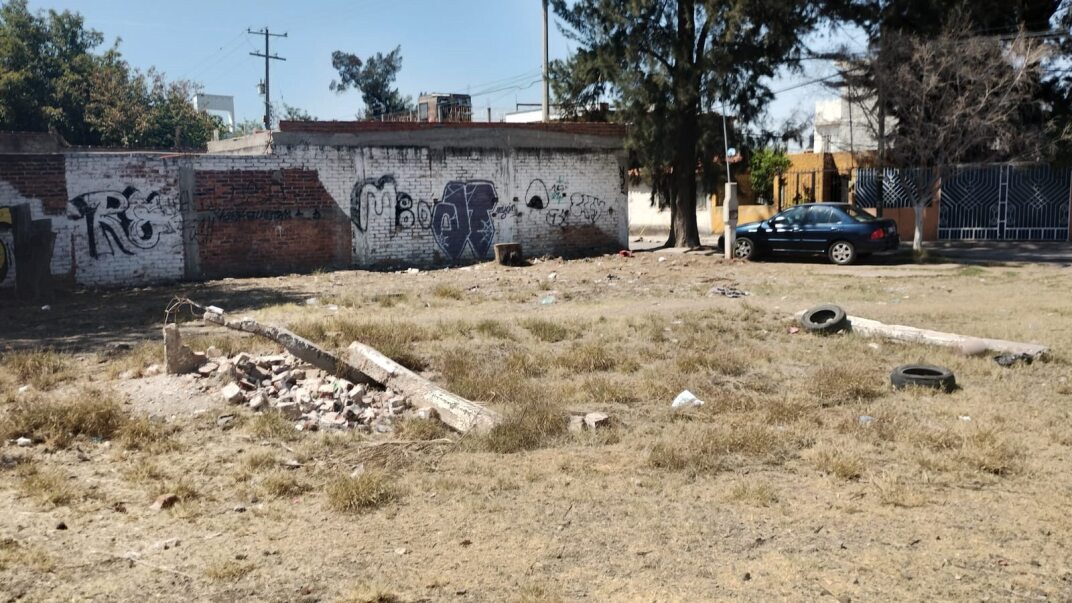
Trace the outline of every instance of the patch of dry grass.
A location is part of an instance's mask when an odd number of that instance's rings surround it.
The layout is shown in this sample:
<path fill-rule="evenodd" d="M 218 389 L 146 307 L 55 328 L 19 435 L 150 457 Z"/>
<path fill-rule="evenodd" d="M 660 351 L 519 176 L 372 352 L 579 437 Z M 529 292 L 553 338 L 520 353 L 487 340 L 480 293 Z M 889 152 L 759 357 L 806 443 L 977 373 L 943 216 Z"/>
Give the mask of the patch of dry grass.
<path fill-rule="evenodd" d="M 641 401 L 635 388 L 619 379 L 603 376 L 594 376 L 584 380 L 578 387 L 579 398 L 578 402 L 585 403 L 605 403 L 628 404 Z"/>
<path fill-rule="evenodd" d="M 511 408 L 505 413 L 502 422 L 475 440 L 481 448 L 490 452 L 505 454 L 537 449 L 547 446 L 564 436 L 568 426 L 568 415 L 560 405 L 546 400 L 533 400 Z"/>
<path fill-rule="evenodd" d="M 432 295 L 438 298 L 456 300 L 462 300 L 464 297 L 464 292 L 460 289 L 451 285 L 441 283 L 436 285 L 432 290 Z"/>
<path fill-rule="evenodd" d="M 117 440 L 120 445 L 129 450 L 138 450 L 155 453 L 166 452 L 177 448 L 178 443 L 173 437 L 174 429 L 166 424 L 150 420 L 146 415 L 126 420 L 117 431 Z"/>
<path fill-rule="evenodd" d="M 712 473 L 730 469 L 744 460 L 774 464 L 781 464 L 803 445 L 799 438 L 786 431 L 752 423 L 734 424 L 717 424 L 675 425 L 674 434 L 662 437 L 649 449 L 648 464 L 656 468 L 694 473 Z"/>
<path fill-rule="evenodd" d="M 70 356 L 50 349 L 5 352 L 0 358 L 0 366 L 12 373 L 20 384 L 31 384 L 35 389 L 43 391 L 48 390 L 63 382 L 70 380 L 75 376 L 74 362 Z"/>
<path fill-rule="evenodd" d="M 4 414 L 0 418 L 0 438 L 9 439 L 24 437 L 47 442 L 54 447 L 66 447 L 74 439 L 80 436 L 104 439 L 112 439 L 128 420 L 113 391 L 87 386 L 76 391 L 63 394 L 23 394 L 8 399 Z"/>
<path fill-rule="evenodd" d="M 573 345 L 565 351 L 557 355 L 554 360 L 555 364 L 573 374 L 578 374 L 619 370 L 627 372 L 633 371 L 640 367 L 638 363 L 623 352 L 604 343 L 591 342 Z"/>
<path fill-rule="evenodd" d="M 35 465 L 26 465 L 17 471 L 19 478 L 18 487 L 22 494 L 31 498 L 41 504 L 55 507 L 67 505 L 84 497 L 84 493 L 70 477 L 55 468 L 40 468 Z"/>
<path fill-rule="evenodd" d="M 363 584 L 351 589 L 336 601 L 338 603 L 404 603 L 406 600 L 393 592 L 385 586 L 377 584 Z"/>
<path fill-rule="evenodd" d="M 515 339 L 513 332 L 507 325 L 502 322 L 495 320 L 490 320 L 486 319 L 478 322 L 475 327 L 477 332 L 489 338 L 503 340 L 511 340 Z"/>
<path fill-rule="evenodd" d="M 902 476 L 887 472 L 871 477 L 870 484 L 876 493 L 880 503 L 885 505 L 904 508 L 916 508 L 927 504 L 926 498 L 920 490 L 919 485 L 910 483 Z"/>
<path fill-rule="evenodd" d="M 46 552 L 38 547 L 21 543 L 12 538 L 1 538 L 0 543 L 0 572 L 9 571 L 21 567 L 27 568 L 38 573 L 45 573 L 52 572 L 56 566 L 55 560 Z"/>
<path fill-rule="evenodd" d="M 163 364 L 164 360 L 163 346 L 162 342 L 154 341 L 141 341 L 130 349 L 108 360 L 107 365 L 107 373 L 110 378 L 117 379 L 124 375 L 136 378 L 144 376 L 146 368 L 154 364 Z"/>
<path fill-rule="evenodd" d="M 424 371 L 428 363 L 415 352 L 415 344 L 439 338 L 438 331 L 414 323 L 402 321 L 361 321 L 337 317 L 320 318 L 304 318 L 290 323 L 290 329 L 297 334 L 319 344 L 338 349 L 345 347 L 355 341 L 371 346 L 396 362 L 414 371 Z"/>
<path fill-rule="evenodd" d="M 527 584 L 519 590 L 516 598 L 512 600 L 515 603 L 561 603 L 566 600 L 553 589 L 542 584 Z"/>
<path fill-rule="evenodd" d="M 206 577 L 215 582 L 236 582 L 250 573 L 255 569 L 255 565 L 249 562 L 232 559 L 228 559 L 214 563 L 205 568 L 204 572 Z"/>
<path fill-rule="evenodd" d="M 325 490 L 328 506 L 337 512 L 352 513 L 358 513 L 368 511 L 381 506 L 397 498 L 398 491 L 393 478 L 387 473 L 381 470 L 371 469 L 354 476 L 345 476 L 339 477 L 328 483 Z"/>
<path fill-rule="evenodd" d="M 755 506 L 766 507 L 772 506 L 779 501 L 776 490 L 768 483 L 753 479 L 737 482 L 730 491 L 728 499 L 738 502 Z"/>
<path fill-rule="evenodd" d="M 1011 442 L 992 429 L 978 429 L 964 437 L 958 455 L 959 460 L 972 469 L 999 476 L 1006 476 L 1023 471 L 1026 459 L 1026 453 L 1021 447 Z"/>
<path fill-rule="evenodd" d="M 143 457 L 122 471 L 123 477 L 129 481 L 136 483 L 151 483 L 160 481 L 166 478 L 166 473 L 153 461 Z"/>
<path fill-rule="evenodd" d="M 278 465 L 279 460 L 275 453 L 266 450 L 249 452 L 240 459 L 240 466 L 253 473 L 257 473 L 274 468 Z"/>
<path fill-rule="evenodd" d="M 423 419 L 414 417 L 405 420 L 396 425 L 396 431 L 399 437 L 404 439 L 425 441 L 438 439 L 447 437 L 453 434 L 450 428 L 438 419 L 433 418 Z"/>
<path fill-rule="evenodd" d="M 860 478 L 866 469 L 865 463 L 860 458 L 844 448 L 828 443 L 822 443 L 804 453 L 804 457 L 808 460 L 818 469 L 824 473 L 845 480 L 855 480 Z"/>
<path fill-rule="evenodd" d="M 885 391 L 881 381 L 869 372 L 850 366 L 821 366 L 813 372 L 807 383 L 807 391 L 818 400 L 822 406 L 827 407 L 850 403 L 871 401 L 883 395 Z"/>
<path fill-rule="evenodd" d="M 309 484 L 299 479 L 292 470 L 275 469 L 263 478 L 259 484 L 261 490 L 270 497 L 277 498 L 286 498 L 300 495 L 312 489 Z"/>
<path fill-rule="evenodd" d="M 572 326 L 563 324 L 561 321 L 554 321 L 538 318 L 530 318 L 522 321 L 521 325 L 537 339 L 542 342 L 549 343 L 553 343 L 577 337 L 577 332 Z"/>
<path fill-rule="evenodd" d="M 279 412 L 266 412 L 254 416 L 244 424 L 251 434 L 262 439 L 272 441 L 295 441 L 301 437 L 301 433 L 295 429 L 295 423 Z"/>

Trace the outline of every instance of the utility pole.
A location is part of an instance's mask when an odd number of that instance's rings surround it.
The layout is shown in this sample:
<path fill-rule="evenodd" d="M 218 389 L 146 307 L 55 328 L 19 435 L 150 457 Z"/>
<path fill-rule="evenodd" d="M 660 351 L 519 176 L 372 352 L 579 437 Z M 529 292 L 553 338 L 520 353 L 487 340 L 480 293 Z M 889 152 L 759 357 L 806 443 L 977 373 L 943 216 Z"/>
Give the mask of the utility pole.
<path fill-rule="evenodd" d="M 271 37 L 287 37 L 287 33 L 277 34 L 271 33 L 266 26 L 263 30 L 257 31 L 247 29 L 247 32 L 252 35 L 264 35 L 265 49 L 264 53 L 251 52 L 250 55 L 265 58 L 265 73 L 263 89 L 265 102 L 265 111 L 263 119 L 266 130 L 271 130 L 270 78 L 270 60 L 277 60 L 286 61 L 286 59 L 277 55 L 270 54 L 269 45 L 269 41 Z"/>
<path fill-rule="evenodd" d="M 548 0 L 542 0 L 543 14 L 543 66 L 542 70 L 543 82 L 542 117 L 543 122 L 548 122 L 550 117 L 549 104 L 549 69 L 548 46 Z"/>

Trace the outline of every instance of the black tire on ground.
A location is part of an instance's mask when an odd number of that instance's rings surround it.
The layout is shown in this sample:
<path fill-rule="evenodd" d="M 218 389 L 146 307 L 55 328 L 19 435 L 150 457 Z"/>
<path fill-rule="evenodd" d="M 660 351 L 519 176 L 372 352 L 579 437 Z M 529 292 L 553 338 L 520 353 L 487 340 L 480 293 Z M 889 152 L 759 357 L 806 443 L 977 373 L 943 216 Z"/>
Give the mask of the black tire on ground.
<path fill-rule="evenodd" d="M 805 330 L 820 334 L 826 334 L 835 333 L 845 329 L 848 325 L 846 313 L 841 307 L 831 304 L 825 304 L 808 309 L 801 315 L 800 324 Z"/>
<path fill-rule="evenodd" d="M 742 259 L 750 261 L 755 259 L 758 255 L 756 244 L 753 240 L 747 237 L 739 237 L 735 239 L 733 247 L 733 257 L 737 259 Z"/>
<path fill-rule="evenodd" d="M 857 255 L 855 247 L 850 241 L 840 240 L 832 243 L 827 251 L 827 256 L 832 263 L 839 265 L 849 265 L 854 263 L 857 259 Z"/>
<path fill-rule="evenodd" d="M 894 369 L 890 376 L 891 382 L 895 389 L 903 389 L 909 386 L 927 387 L 944 391 L 948 393 L 956 389 L 956 382 L 954 374 L 948 369 L 939 366 L 924 364 L 910 364 L 900 366 Z"/>

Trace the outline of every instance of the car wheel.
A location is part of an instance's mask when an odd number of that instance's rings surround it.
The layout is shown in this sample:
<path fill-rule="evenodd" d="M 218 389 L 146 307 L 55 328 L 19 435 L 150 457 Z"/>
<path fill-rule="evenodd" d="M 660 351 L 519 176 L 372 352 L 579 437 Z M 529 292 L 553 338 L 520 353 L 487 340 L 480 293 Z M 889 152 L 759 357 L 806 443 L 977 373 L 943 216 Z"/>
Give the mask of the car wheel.
<path fill-rule="evenodd" d="M 835 241 L 828 249 L 828 256 L 830 261 L 838 265 L 848 265 L 853 263 L 857 257 L 855 246 L 848 241 Z"/>
<path fill-rule="evenodd" d="M 831 304 L 826 304 L 807 309 L 800 317 L 800 324 L 805 330 L 818 334 L 832 334 L 846 329 L 849 325 L 845 311 L 841 307 Z"/>
<path fill-rule="evenodd" d="M 735 240 L 733 247 L 733 257 L 737 259 L 752 260 L 756 258 L 757 254 L 755 243 L 750 239 L 746 237 L 740 237 Z"/>
<path fill-rule="evenodd" d="M 932 388 L 948 392 L 954 391 L 956 384 L 955 376 L 950 370 L 943 367 L 924 364 L 909 364 L 896 367 L 890 376 L 891 382 L 895 389 L 903 389 L 909 386 L 916 386 Z"/>

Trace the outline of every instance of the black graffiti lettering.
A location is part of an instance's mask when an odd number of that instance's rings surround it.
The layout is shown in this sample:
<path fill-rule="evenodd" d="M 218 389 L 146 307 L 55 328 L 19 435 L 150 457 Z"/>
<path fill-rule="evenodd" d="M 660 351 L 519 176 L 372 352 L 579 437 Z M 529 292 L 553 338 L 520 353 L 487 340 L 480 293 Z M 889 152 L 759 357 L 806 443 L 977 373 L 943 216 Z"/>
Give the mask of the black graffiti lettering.
<path fill-rule="evenodd" d="M 121 191 L 96 191 L 82 194 L 68 201 L 67 215 L 70 220 L 85 220 L 90 257 L 97 258 L 103 253 L 114 255 L 116 251 L 126 255 L 133 255 L 136 250 L 147 250 L 156 246 L 161 234 L 175 232 L 169 223 L 154 223 L 148 215 L 151 209 L 160 213 L 160 195 L 154 191 L 143 197 L 135 187 L 128 187 Z"/>
<path fill-rule="evenodd" d="M 530 183 L 525 194 L 526 206 L 531 209 L 542 210 L 546 208 L 549 197 L 548 190 L 544 182 L 540 179 L 533 179 Z"/>

